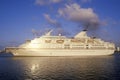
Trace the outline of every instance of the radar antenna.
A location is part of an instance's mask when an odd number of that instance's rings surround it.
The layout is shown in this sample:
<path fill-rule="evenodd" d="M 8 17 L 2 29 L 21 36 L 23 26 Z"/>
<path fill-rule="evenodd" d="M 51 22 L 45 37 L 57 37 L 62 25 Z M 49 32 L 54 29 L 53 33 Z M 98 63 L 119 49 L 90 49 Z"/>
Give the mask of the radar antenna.
<path fill-rule="evenodd" d="M 35 37 L 38 37 L 38 32 L 34 29 L 32 29 L 32 32 Z"/>

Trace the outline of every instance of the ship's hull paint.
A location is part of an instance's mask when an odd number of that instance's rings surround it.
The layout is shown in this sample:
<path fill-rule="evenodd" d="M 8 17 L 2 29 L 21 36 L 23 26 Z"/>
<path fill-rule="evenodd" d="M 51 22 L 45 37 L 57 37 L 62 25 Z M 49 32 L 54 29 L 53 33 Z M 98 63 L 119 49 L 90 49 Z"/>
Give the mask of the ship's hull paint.
<path fill-rule="evenodd" d="M 17 51 L 14 50 L 10 52 L 15 56 L 95 56 L 108 55 L 112 55 L 114 52 L 114 50 L 36 50 L 38 51 L 34 50 L 36 51 L 30 50 L 15 50 Z"/>

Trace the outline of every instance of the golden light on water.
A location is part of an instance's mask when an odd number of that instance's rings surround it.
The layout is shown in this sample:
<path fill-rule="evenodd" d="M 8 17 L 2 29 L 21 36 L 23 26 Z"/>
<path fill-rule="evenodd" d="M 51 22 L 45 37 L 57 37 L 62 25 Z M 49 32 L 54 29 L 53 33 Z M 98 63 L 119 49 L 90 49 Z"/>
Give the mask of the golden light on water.
<path fill-rule="evenodd" d="M 39 66 L 38 64 L 32 64 L 30 69 L 32 73 L 36 72 L 38 70 Z"/>

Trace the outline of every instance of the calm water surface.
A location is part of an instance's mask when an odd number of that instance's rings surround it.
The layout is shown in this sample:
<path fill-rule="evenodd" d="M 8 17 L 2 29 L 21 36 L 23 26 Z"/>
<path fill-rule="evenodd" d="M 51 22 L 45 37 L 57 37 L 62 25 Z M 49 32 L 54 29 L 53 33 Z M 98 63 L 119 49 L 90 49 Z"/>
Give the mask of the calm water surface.
<path fill-rule="evenodd" d="M 107 56 L 89 57 L 0 57 L 0 80 L 120 80 L 120 55 L 114 55 L 112 56 Z"/>

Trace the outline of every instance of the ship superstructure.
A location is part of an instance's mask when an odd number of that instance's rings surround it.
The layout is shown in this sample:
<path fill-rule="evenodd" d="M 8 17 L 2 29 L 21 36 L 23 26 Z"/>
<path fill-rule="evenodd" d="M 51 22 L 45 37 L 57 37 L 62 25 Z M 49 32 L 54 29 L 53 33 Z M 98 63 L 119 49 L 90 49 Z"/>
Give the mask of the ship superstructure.
<path fill-rule="evenodd" d="M 104 41 L 98 38 L 94 38 L 94 37 L 92 38 L 88 36 L 87 35 L 86 30 L 84 30 L 79 33 L 72 38 L 67 38 L 66 36 L 62 36 L 60 33 L 58 36 L 52 36 L 51 34 L 52 30 L 50 31 L 44 35 L 43 35 L 40 37 L 36 38 L 32 40 L 27 40 L 26 43 L 23 44 L 17 47 L 8 47 L 4 50 L 6 50 L 6 52 L 11 52 L 13 55 L 18 56 L 82 56 L 89 55 L 89 56 L 96 55 L 110 55 L 114 53 L 115 45 L 113 43 L 107 42 Z"/>

